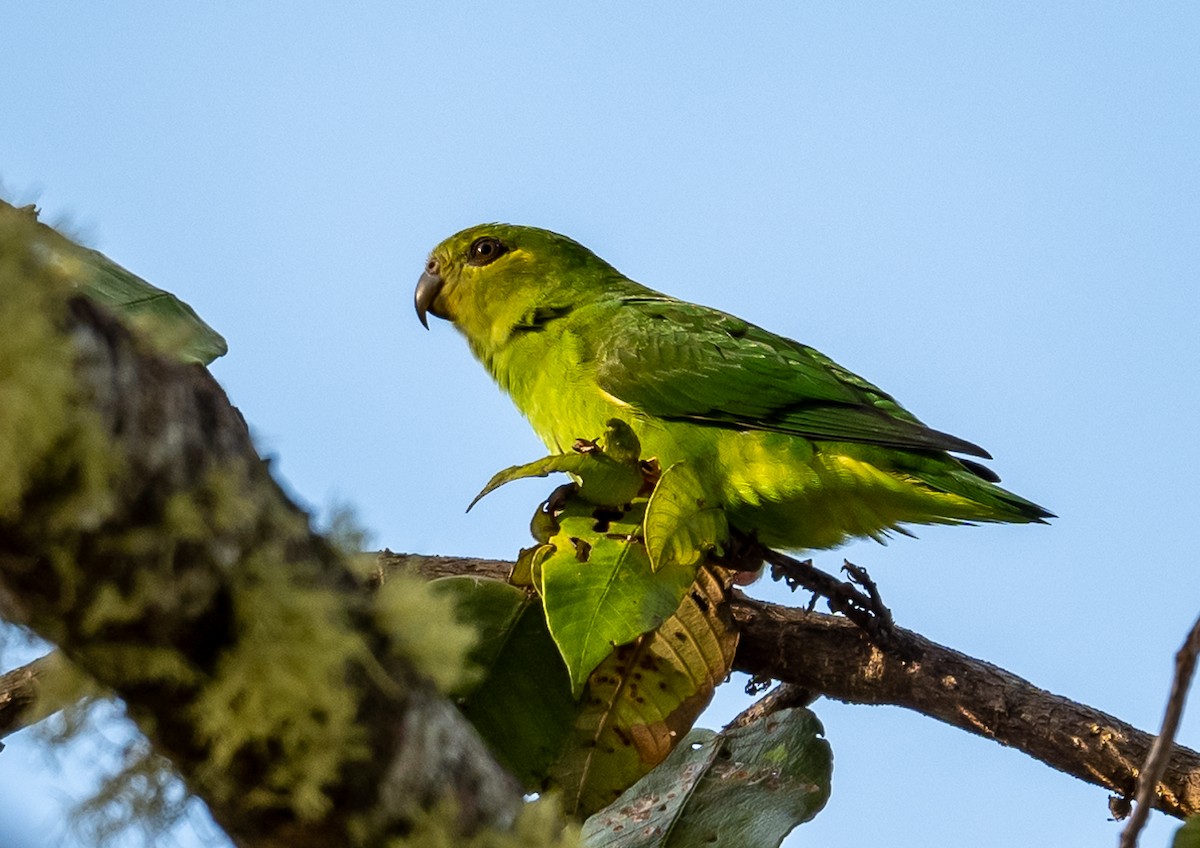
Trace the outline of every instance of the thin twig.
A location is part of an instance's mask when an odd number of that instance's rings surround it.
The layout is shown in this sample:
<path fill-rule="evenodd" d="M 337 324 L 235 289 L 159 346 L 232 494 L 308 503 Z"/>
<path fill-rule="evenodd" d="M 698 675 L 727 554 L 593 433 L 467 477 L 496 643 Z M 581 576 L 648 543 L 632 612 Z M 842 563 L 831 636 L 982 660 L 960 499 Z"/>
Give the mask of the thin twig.
<path fill-rule="evenodd" d="M 782 683 L 734 717 L 725 727 L 725 731 L 747 726 L 784 709 L 807 706 L 815 700 L 817 694 L 794 684 Z"/>
<path fill-rule="evenodd" d="M 1121 834 L 1119 848 L 1135 848 L 1141 830 L 1145 824 L 1157 792 L 1159 782 L 1167 766 L 1174 745 L 1174 741 L 1200 650 L 1200 618 L 1197 618 L 1175 658 L 1175 673 L 1161 729 L 1153 743 L 1138 777 L 1134 810 Z"/>
<path fill-rule="evenodd" d="M 0 676 L 0 739 L 27 726 L 31 723 L 32 708 L 38 699 L 40 678 L 50 662 L 49 656 L 44 656 L 19 668 L 8 671 Z M 1 751 L 4 743 L 0 743 Z"/>

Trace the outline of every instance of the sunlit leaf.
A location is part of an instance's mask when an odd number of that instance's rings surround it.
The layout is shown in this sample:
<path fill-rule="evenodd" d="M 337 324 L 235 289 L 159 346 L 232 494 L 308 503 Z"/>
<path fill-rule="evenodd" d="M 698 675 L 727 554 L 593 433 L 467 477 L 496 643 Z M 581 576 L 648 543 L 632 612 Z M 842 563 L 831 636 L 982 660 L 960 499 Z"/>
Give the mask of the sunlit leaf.
<path fill-rule="evenodd" d="M 540 585 L 541 577 L 541 564 L 556 551 L 554 546 L 548 543 L 525 548 L 520 551 L 509 577 L 509 582 L 516 586 L 536 588 Z"/>
<path fill-rule="evenodd" d="M 611 653 L 592 673 L 571 738 L 561 760 L 554 765 L 551 772 L 569 810 L 588 814 L 612 802 L 623 790 L 667 756 L 708 703 L 716 686 L 728 675 L 738 639 L 727 604 L 725 575 L 704 567 L 676 611 L 657 630 Z"/>
<path fill-rule="evenodd" d="M 636 435 L 630 426 L 624 420 L 613 418 L 606 421 L 606 430 L 600 440 L 600 445 L 605 454 L 618 463 L 636 466 L 640 459 L 641 446 Z"/>
<path fill-rule="evenodd" d="M 639 504 L 626 511 L 596 506 L 571 498 L 557 517 L 559 531 L 551 540 L 552 551 L 538 560 L 540 575 L 536 580 L 551 634 L 558 645 L 570 674 L 573 692 L 579 694 L 592 670 L 617 647 L 658 626 L 674 612 L 694 578 L 695 567 L 676 566 L 653 573 L 640 530 L 645 505 Z"/>
<path fill-rule="evenodd" d="M 570 473 L 577 482 L 580 496 L 593 504 L 619 506 L 630 503 L 647 482 L 638 462 L 639 443 L 629 426 L 618 419 L 611 419 L 601 439 L 597 443 L 580 439 L 572 453 L 551 455 L 532 462 L 507 468 L 495 474 L 468 506 L 468 511 L 485 496 L 501 486 L 518 479 L 547 476 L 553 473 Z"/>
<path fill-rule="evenodd" d="M 711 552 L 719 552 L 729 533 L 725 511 L 705 489 L 699 477 L 688 462 L 677 462 L 662 474 L 650 497 L 645 516 L 645 540 L 652 566 L 656 571 L 672 565 L 696 566 Z"/>
<path fill-rule="evenodd" d="M 728 674 L 738 639 L 726 601 L 728 573 L 704 567 L 674 614 L 653 632 L 609 652 L 589 678 L 580 700 L 572 698 L 569 678 L 535 596 L 504 582 L 459 576 L 436 581 L 435 586 L 456 596 L 460 616 L 480 629 L 481 640 L 470 658 L 486 672 L 475 685 L 458 693 L 464 711 L 501 760 L 533 791 L 545 788 L 548 776 L 563 792 L 567 805 L 585 814 L 602 807 L 668 755 L 709 701 L 714 689 Z"/>

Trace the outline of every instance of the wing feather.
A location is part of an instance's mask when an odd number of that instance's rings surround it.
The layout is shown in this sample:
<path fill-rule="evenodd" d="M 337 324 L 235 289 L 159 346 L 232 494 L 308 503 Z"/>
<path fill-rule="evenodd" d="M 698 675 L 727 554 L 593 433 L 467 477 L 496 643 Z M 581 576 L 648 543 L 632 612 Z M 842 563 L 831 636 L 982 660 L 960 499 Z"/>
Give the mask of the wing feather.
<path fill-rule="evenodd" d="M 813 349 L 716 310 L 661 296 L 641 296 L 621 298 L 613 317 L 613 330 L 601 343 L 597 353 L 597 380 L 602 391 L 653 416 L 737 429 L 781 432 L 818 440 L 858 442 L 905 449 L 951 451 L 990 459 L 990 455 L 978 445 L 925 426 L 884 392 Z"/>

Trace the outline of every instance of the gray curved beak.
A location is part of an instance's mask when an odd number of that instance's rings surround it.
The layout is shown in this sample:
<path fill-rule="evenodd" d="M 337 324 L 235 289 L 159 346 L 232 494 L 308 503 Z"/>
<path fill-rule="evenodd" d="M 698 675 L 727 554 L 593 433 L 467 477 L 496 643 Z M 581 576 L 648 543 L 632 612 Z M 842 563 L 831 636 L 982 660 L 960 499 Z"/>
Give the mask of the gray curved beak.
<path fill-rule="evenodd" d="M 434 315 L 438 315 L 437 311 L 432 308 L 435 300 L 440 292 L 444 282 L 441 277 L 426 271 L 420 277 L 415 291 L 414 300 L 415 308 L 420 321 L 428 330 L 427 313 L 432 311 Z"/>

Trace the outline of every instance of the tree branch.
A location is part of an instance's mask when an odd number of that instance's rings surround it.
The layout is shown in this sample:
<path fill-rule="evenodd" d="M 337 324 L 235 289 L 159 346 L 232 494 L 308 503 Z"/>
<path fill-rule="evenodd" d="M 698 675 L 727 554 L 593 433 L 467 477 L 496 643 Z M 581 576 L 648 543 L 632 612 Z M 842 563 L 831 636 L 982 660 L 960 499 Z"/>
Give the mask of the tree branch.
<path fill-rule="evenodd" d="M 35 722 L 36 711 L 32 709 L 39 699 L 40 679 L 52 661 L 49 655 L 0 675 L 0 739 L 5 737 Z"/>
<path fill-rule="evenodd" d="M 885 652 L 871 644 L 856 625 L 844 618 L 765 603 L 737 593 L 732 610 L 742 632 L 734 667 L 757 678 L 771 678 L 811 693 L 854 704 L 886 704 L 904 707 L 1021 751 L 1058 770 L 1126 797 L 1132 797 L 1138 772 L 1155 737 L 1111 715 L 1044 690 L 998 666 L 967 656 L 897 626 L 890 633 L 897 650 Z M 1173 816 L 1184 817 L 1200 812 L 1200 753 L 1178 746 L 1174 747 L 1152 805 Z M 467 573 L 504 580 L 512 564 L 492 560 L 393 554 L 387 551 L 380 555 L 380 569 L 409 568 L 429 578 Z"/>
<path fill-rule="evenodd" d="M 491 757 L 468 722 L 416 671 L 391 634 L 391 625 L 339 551 L 309 529 L 308 517 L 285 496 L 256 452 L 243 419 L 205 369 L 162 360 L 107 313 L 83 298 L 71 297 L 65 269 L 43 263 L 32 221 L 10 210 L 0 211 L 0 361 L 21 363 L 0 373 L 0 525 L 0 592 L 5 612 L 58 646 L 73 663 L 122 697 L 131 716 L 239 846 L 376 844 L 407 832 L 447 800 L 458 811 L 457 830 L 509 829 L 522 804 L 519 786 Z M 39 666 L 7 676 L 6 720 L 19 722 L 36 693 Z"/>

